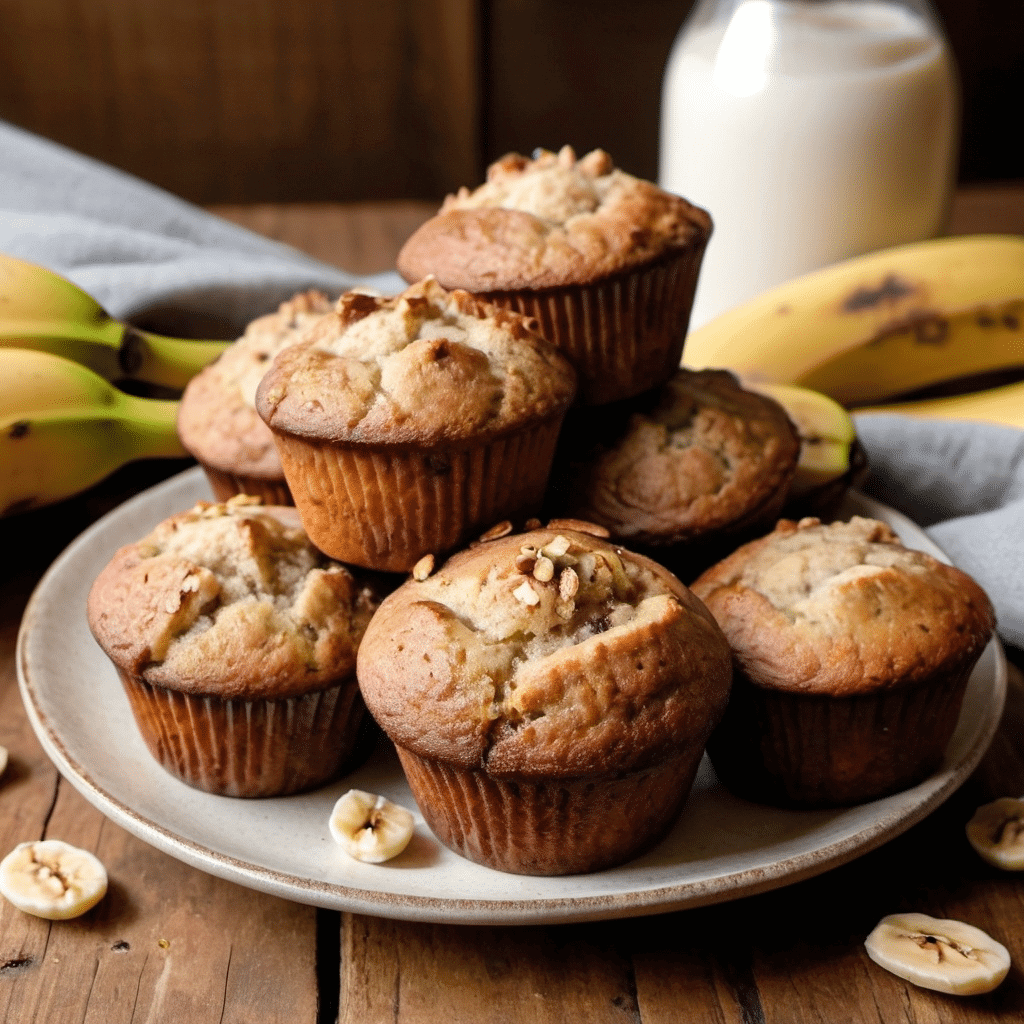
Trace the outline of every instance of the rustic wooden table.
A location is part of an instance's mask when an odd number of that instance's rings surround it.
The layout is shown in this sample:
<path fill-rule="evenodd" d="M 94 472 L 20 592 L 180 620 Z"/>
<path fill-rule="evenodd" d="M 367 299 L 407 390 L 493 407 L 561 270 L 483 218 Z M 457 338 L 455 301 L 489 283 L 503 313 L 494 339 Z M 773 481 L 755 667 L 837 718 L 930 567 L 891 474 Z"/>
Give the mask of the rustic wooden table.
<path fill-rule="evenodd" d="M 331 1024 L 522 1021 L 766 1024 L 805 1022 L 983 1022 L 1024 1020 L 1024 888 L 1022 878 L 987 867 L 967 845 L 962 827 L 977 805 L 1000 795 L 1024 794 L 1024 677 L 1013 668 L 1004 720 L 987 756 L 967 783 L 927 819 L 881 848 L 816 878 L 733 902 L 661 915 L 581 924 L 508 927 L 412 923 L 320 910 L 251 891 L 187 866 L 134 838 L 94 809 L 54 770 L 29 726 L 19 697 L 15 668 L 15 635 L 30 591 L 53 558 L 86 525 L 130 495 L 188 464 L 160 462 L 131 466 L 88 493 L 56 507 L 0 523 L 6 577 L 0 591 L 0 741 L 12 755 L 0 786 L 0 853 L 29 838 L 57 837 L 95 851 L 109 868 L 112 889 L 97 909 L 74 921 L 53 924 L 21 913 L 0 899 L 0 1020 L 13 1024 L 157 1022 Z M 970 921 L 1008 945 L 1016 966 L 994 994 L 959 1000 L 911 987 L 874 965 L 863 952 L 863 938 L 884 914 L 909 909 Z M 404 237 L 432 210 L 421 203 L 348 206 L 218 208 L 224 215 L 358 273 L 387 269 Z M 960 191 L 953 229 L 1024 233 L 1024 184 Z"/>

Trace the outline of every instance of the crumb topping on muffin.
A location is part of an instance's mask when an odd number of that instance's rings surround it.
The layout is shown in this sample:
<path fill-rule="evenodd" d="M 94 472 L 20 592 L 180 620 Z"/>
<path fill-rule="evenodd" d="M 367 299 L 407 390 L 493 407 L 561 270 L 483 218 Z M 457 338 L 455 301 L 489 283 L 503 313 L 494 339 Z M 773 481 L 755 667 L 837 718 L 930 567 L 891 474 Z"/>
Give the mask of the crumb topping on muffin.
<path fill-rule="evenodd" d="M 271 434 L 255 410 L 255 396 L 258 385 L 274 358 L 284 347 L 295 342 L 303 330 L 333 310 L 334 305 L 321 291 L 309 290 L 282 302 L 277 311 L 254 320 L 239 339 L 227 348 L 217 360 L 203 369 L 190 381 L 183 394 L 178 417 L 178 430 L 185 447 L 201 461 L 226 472 L 264 476 L 281 476 L 280 462 Z"/>
<path fill-rule="evenodd" d="M 678 740 L 681 731 L 689 738 L 717 718 L 729 687 L 729 649 L 710 616 L 676 578 L 655 563 L 589 534 L 548 529 L 488 541 L 453 557 L 435 573 L 410 581 L 383 602 L 359 659 L 358 675 L 368 707 L 389 734 L 416 752 L 462 763 L 486 763 L 490 771 L 545 770 L 568 774 L 576 770 L 592 770 L 614 756 L 621 765 L 638 766 Z"/>
<path fill-rule="evenodd" d="M 664 386 L 651 408 L 633 413 L 624 431 L 606 444 L 598 443 L 594 455 L 588 458 L 584 450 L 569 454 L 575 484 L 569 497 L 571 509 L 608 527 L 619 538 L 650 544 L 676 543 L 712 530 L 742 526 L 767 505 L 780 505 L 799 458 L 799 435 L 780 405 L 767 397 L 743 389 L 732 373 L 722 370 L 693 371 L 682 369 Z"/>
<path fill-rule="evenodd" d="M 680 197 L 616 168 L 607 152 L 595 149 L 578 160 L 572 146 L 565 146 L 557 153 L 539 149 L 533 159 L 511 152 L 489 167 L 486 181 L 474 190 L 464 187 L 444 201 L 438 213 L 411 235 L 398 256 L 398 269 L 409 281 L 434 272 L 445 286 L 480 291 L 555 287 L 623 272 L 672 250 L 706 242 L 712 226 L 707 214 Z"/>
<path fill-rule="evenodd" d="M 341 441 L 409 443 L 485 436 L 563 412 L 575 393 L 575 373 L 567 360 L 535 332 L 535 322 L 514 312 L 498 309 L 462 291 L 449 292 L 429 277 L 394 298 L 384 299 L 353 291 L 342 296 L 334 311 L 278 356 L 257 392 L 257 408 L 267 424 L 295 434 Z"/>
<path fill-rule="evenodd" d="M 904 547 L 890 525 L 856 515 L 848 522 L 823 523 L 810 517 L 797 522 L 782 519 L 773 534 L 745 546 L 703 574 L 692 586 L 722 625 L 739 661 L 757 684 L 782 689 L 845 695 L 906 685 L 941 668 L 975 660 L 995 629 L 994 613 L 985 593 L 969 576 L 924 552 Z"/>
<path fill-rule="evenodd" d="M 171 689 L 222 696 L 281 697 L 308 690 L 321 680 L 326 687 L 354 670 L 356 650 L 377 602 L 370 589 L 359 585 L 347 568 L 326 558 L 308 540 L 293 508 L 263 508 L 258 499 L 240 495 L 224 503 L 199 502 L 194 508 L 163 521 L 146 538 L 120 549 L 95 582 L 89 597 L 89 622 L 98 639 L 117 664 Z"/>

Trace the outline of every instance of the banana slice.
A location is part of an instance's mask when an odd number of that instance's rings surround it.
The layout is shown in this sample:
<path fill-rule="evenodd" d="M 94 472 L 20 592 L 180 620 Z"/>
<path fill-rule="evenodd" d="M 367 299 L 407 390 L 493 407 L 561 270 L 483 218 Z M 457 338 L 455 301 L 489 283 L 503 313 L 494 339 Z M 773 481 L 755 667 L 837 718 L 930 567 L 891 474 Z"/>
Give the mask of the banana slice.
<path fill-rule="evenodd" d="M 83 914 L 97 904 L 107 891 L 107 873 L 101 862 L 91 853 L 58 840 L 43 840 L 21 843 L 0 862 L 0 893 L 19 910 L 50 920 L 66 920 Z"/>
<path fill-rule="evenodd" d="M 899 977 L 923 988 L 958 995 L 973 995 L 991 991 L 1003 981 L 1010 967 L 1010 955 L 1005 947 L 981 930 L 963 922 L 937 919 L 917 912 L 885 916 L 865 940 L 866 951 L 872 960 Z"/>
<path fill-rule="evenodd" d="M 1024 799 L 1010 798 L 1000 798 L 979 808 L 965 827 L 968 840 L 981 857 L 994 866 L 1009 870 L 1024 870 Z"/>
<path fill-rule="evenodd" d="M 414 818 L 409 810 L 381 796 L 354 789 L 347 792 L 336 802 L 329 820 L 329 827 L 333 838 L 355 859 L 369 863 L 381 863 L 398 855 L 407 847 L 413 834 Z"/>

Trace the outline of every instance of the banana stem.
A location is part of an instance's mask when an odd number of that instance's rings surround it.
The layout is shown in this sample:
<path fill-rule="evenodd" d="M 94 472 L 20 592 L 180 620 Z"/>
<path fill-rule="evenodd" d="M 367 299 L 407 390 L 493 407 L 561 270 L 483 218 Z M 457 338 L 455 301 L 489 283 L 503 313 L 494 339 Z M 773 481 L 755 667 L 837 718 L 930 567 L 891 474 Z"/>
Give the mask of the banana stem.
<path fill-rule="evenodd" d="M 23 347 L 47 351 L 82 364 L 110 381 L 127 378 L 178 390 L 183 389 L 190 379 L 224 350 L 230 342 L 170 338 L 150 333 L 104 316 L 92 321 L 0 320 L 0 347 Z"/>
<path fill-rule="evenodd" d="M 124 461 L 146 458 L 176 458 L 185 457 L 189 454 L 182 446 L 177 434 L 176 421 L 179 403 L 173 400 L 153 399 L 119 393 L 115 409 L 117 420 L 119 447 Z M 104 415 L 103 411 L 97 410 L 97 417 Z"/>
<path fill-rule="evenodd" d="M 118 353 L 122 376 L 150 383 L 178 389 L 184 388 L 191 378 L 223 352 L 230 342 L 221 341 L 177 339 L 154 334 L 125 324 Z"/>

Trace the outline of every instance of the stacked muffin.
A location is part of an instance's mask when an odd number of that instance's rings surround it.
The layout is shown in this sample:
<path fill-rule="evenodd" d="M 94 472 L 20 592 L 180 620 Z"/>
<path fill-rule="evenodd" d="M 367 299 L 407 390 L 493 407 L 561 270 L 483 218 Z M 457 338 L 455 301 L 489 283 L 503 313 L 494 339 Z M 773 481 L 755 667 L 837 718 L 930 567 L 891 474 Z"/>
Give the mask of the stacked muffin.
<path fill-rule="evenodd" d="M 687 799 L 706 741 L 724 783 L 751 799 L 818 804 L 868 799 L 915 782 L 935 767 L 957 717 L 968 673 L 993 631 L 991 607 L 975 584 L 948 567 L 905 549 L 881 523 L 776 523 L 797 463 L 800 437 L 779 404 L 742 387 L 732 373 L 679 369 L 697 273 L 712 224 L 706 212 L 622 171 L 599 149 L 579 159 L 569 147 L 498 160 L 479 189 L 463 189 L 408 240 L 398 260 L 410 287 L 393 298 L 350 291 L 332 305 L 313 293 L 299 297 L 253 327 L 185 396 L 180 427 L 214 484 L 249 489 L 277 473 L 295 509 L 266 509 L 245 496 L 174 517 L 118 554 L 94 587 L 89 613 L 95 634 L 116 665 L 155 756 L 190 784 L 248 796 L 318 785 L 353 763 L 353 726 L 299 726 L 289 742 L 265 724 L 249 725 L 253 707 L 355 688 L 395 746 L 416 799 L 437 838 L 462 855 L 504 871 L 551 874 L 601 870 L 636 856 L 668 831 Z M 292 766 L 267 786 L 231 766 L 247 761 Z"/>

